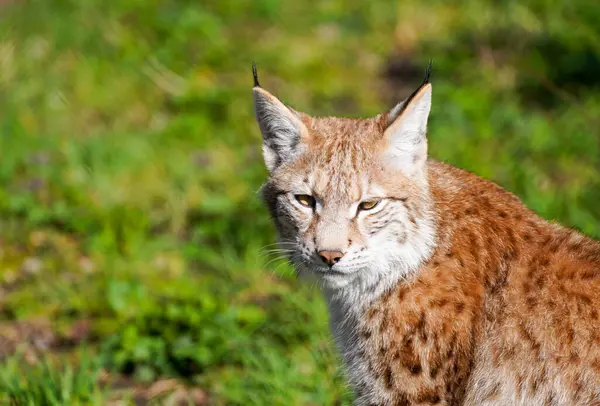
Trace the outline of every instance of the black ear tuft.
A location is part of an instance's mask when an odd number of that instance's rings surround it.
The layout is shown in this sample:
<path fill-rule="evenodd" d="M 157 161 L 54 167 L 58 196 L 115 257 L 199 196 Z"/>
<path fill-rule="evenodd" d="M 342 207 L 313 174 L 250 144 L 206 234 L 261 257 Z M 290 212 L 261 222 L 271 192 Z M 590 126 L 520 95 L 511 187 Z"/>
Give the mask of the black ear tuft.
<path fill-rule="evenodd" d="M 254 87 L 261 87 L 258 80 L 258 76 L 257 72 L 256 63 L 257 62 L 253 61 L 252 68 L 254 83 Z"/>
<path fill-rule="evenodd" d="M 388 114 L 388 125 L 395 121 L 406 109 L 413 99 L 419 92 L 424 86 L 430 83 L 430 78 L 432 66 L 432 60 L 430 59 L 426 69 L 425 77 L 422 84 L 404 101 L 396 105 Z"/>
<path fill-rule="evenodd" d="M 423 84 L 431 83 L 430 82 L 430 78 L 432 66 L 432 60 L 430 59 L 426 69 L 426 73 Z"/>

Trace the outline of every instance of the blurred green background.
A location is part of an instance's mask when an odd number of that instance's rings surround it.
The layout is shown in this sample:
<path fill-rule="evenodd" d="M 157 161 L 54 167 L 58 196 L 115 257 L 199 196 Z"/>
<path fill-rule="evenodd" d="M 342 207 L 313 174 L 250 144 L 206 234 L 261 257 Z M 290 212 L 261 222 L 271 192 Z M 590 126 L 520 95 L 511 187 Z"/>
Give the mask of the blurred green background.
<path fill-rule="evenodd" d="M 326 308 L 317 290 L 296 282 L 290 268 L 271 251 L 275 232 L 256 192 L 266 176 L 260 154 L 260 135 L 253 118 L 251 64 L 256 59 L 262 84 L 296 109 L 317 115 L 365 116 L 378 114 L 406 96 L 420 82 L 427 60 L 433 59 L 434 102 L 429 133 L 431 155 L 491 179 L 516 194 L 541 215 L 600 237 L 600 3 L 587 0 L 341 1 L 214 0 L 206 1 L 164 0 L 2 0 L 0 12 L 0 399 L 18 404 L 66 404 L 345 405 L 351 400 L 328 329 Z"/>

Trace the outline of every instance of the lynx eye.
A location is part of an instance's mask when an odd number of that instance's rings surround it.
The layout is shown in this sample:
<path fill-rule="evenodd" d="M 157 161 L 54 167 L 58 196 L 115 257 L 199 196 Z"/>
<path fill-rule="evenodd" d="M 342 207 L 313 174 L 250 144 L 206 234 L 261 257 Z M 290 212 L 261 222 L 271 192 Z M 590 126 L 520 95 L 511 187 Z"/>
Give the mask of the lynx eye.
<path fill-rule="evenodd" d="M 374 209 L 380 202 L 380 200 L 370 200 L 368 201 L 364 201 L 359 204 L 358 209 L 361 211 L 366 211 Z"/>
<path fill-rule="evenodd" d="M 295 199 L 303 206 L 307 207 L 314 208 L 316 202 L 314 197 L 309 195 L 303 194 L 297 194 L 299 195 L 294 195 Z"/>

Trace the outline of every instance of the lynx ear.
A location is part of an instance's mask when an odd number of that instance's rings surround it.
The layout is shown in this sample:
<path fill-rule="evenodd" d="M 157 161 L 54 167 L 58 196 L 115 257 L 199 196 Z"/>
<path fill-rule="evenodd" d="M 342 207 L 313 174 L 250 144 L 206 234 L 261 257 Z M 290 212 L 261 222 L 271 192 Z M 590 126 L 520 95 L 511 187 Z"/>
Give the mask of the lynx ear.
<path fill-rule="evenodd" d="M 429 81 L 431 66 L 431 61 L 427 69 L 427 73 L 423 84 L 404 101 L 395 106 L 386 116 L 387 127 L 384 133 L 384 139 L 387 143 L 385 152 L 392 165 L 412 175 L 422 173 L 427 156 L 427 142 L 426 137 L 427 123 L 431 107 L 432 87 Z"/>
<path fill-rule="evenodd" d="M 253 65 L 254 81 L 253 95 L 254 101 L 255 113 L 257 121 L 263 136 L 263 155 L 266 167 L 271 172 L 283 163 L 293 161 L 303 149 L 302 141 L 307 137 L 308 132 L 306 127 L 300 118 L 298 113 L 287 107 L 279 100 L 267 91 L 260 87 L 256 73 L 256 69 Z"/>

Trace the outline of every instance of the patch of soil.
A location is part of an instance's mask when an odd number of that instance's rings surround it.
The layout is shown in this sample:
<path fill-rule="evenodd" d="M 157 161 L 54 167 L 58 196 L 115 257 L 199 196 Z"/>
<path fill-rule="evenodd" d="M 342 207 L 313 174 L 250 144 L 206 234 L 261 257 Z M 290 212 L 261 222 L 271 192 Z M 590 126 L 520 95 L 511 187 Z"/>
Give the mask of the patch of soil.
<path fill-rule="evenodd" d="M 206 392 L 199 388 L 195 387 L 189 387 L 181 383 L 174 379 L 160 379 L 150 384 L 145 385 L 136 382 L 129 377 L 122 375 L 110 375 L 104 372 L 101 377 L 101 385 L 111 394 L 107 405 L 112 406 L 120 405 L 123 398 L 131 398 L 137 406 L 143 406 L 153 404 L 161 404 L 177 406 L 185 406 L 189 405 L 200 406 L 206 406 L 210 405 L 209 397 Z"/>
<path fill-rule="evenodd" d="M 5 358 L 14 354 L 17 350 L 21 350 L 26 360 L 31 362 L 35 362 L 41 353 L 48 351 L 57 341 L 57 337 L 53 330 L 49 321 L 42 319 L 37 320 L 2 322 L 0 324 L 0 361 Z"/>

